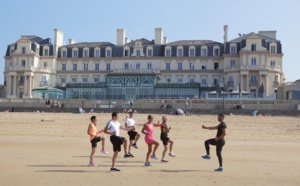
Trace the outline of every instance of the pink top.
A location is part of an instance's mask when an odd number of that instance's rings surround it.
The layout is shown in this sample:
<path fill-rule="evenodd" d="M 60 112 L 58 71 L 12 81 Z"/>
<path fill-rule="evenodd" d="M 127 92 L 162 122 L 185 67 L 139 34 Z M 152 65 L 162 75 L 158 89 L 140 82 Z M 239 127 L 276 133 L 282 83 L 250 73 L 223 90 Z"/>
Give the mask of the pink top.
<path fill-rule="evenodd" d="M 153 125 L 154 127 L 153 123 L 149 124 L 146 124 L 145 130 L 149 131 L 148 132 L 145 136 L 145 142 L 148 144 L 150 144 L 154 141 L 153 136 Z"/>

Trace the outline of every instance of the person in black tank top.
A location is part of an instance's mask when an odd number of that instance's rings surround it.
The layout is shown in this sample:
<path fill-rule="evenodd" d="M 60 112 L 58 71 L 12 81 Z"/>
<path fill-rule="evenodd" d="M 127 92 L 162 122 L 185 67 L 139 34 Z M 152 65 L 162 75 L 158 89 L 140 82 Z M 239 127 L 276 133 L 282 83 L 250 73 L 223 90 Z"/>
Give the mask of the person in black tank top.
<path fill-rule="evenodd" d="M 165 158 L 166 153 L 168 150 L 168 143 L 170 144 L 169 147 L 170 151 L 169 154 L 171 157 L 175 157 L 175 156 L 172 151 L 173 146 L 174 142 L 168 137 L 168 134 L 171 129 L 171 127 L 168 127 L 166 121 L 167 123 L 167 118 L 168 117 L 164 116 L 162 118 L 161 130 L 161 134 L 160 138 L 163 143 L 164 147 L 164 152 L 163 150 L 161 162 L 168 162 Z"/>
<path fill-rule="evenodd" d="M 218 121 L 221 123 L 217 126 L 213 127 L 207 127 L 203 125 L 202 128 L 205 129 L 213 130 L 217 130 L 217 134 L 215 138 L 209 139 L 204 142 L 207 154 L 201 158 L 205 159 L 210 159 L 210 149 L 209 145 L 213 145 L 216 146 L 216 152 L 219 162 L 219 166 L 221 166 L 217 169 L 214 170 L 217 171 L 222 171 L 224 170 L 222 166 L 222 149 L 225 144 L 225 140 L 224 138 L 226 134 L 226 129 L 227 127 L 224 121 L 225 116 L 223 115 L 225 114 L 220 113 L 218 116 Z"/>

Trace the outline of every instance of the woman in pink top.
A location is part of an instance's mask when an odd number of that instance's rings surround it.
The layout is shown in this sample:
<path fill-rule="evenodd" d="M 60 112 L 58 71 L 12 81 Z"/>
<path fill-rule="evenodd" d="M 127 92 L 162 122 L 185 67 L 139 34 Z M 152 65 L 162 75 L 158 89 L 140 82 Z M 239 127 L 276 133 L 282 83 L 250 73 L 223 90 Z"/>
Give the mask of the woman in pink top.
<path fill-rule="evenodd" d="M 145 134 L 145 142 L 147 143 L 148 147 L 148 153 L 147 151 L 145 166 L 151 166 L 150 162 L 149 161 L 150 155 L 152 152 L 152 145 L 154 145 L 153 155 L 152 153 L 151 158 L 153 159 L 157 159 L 155 153 L 159 145 L 159 143 L 154 139 L 153 138 L 153 127 L 158 127 L 162 126 L 160 124 L 156 124 L 152 123 L 153 119 L 153 116 L 149 115 L 148 118 L 148 122 L 144 124 L 143 128 L 141 132 L 144 134 Z"/>

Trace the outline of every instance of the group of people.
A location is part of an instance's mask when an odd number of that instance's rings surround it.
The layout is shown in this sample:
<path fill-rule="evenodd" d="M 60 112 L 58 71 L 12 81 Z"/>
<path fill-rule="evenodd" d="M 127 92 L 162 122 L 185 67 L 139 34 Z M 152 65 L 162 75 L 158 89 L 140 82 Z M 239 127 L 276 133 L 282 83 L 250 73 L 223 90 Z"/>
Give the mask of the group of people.
<path fill-rule="evenodd" d="M 137 149 L 137 143 L 140 137 L 140 133 L 136 131 L 136 125 L 140 125 L 133 118 L 134 113 L 129 111 L 129 116 L 125 118 L 125 122 L 124 126 L 119 123 L 119 113 L 113 111 L 111 120 L 107 123 L 104 129 L 97 131 L 96 125 L 97 121 L 96 116 L 92 116 L 87 132 L 90 137 L 90 141 L 92 146 L 92 150 L 90 156 L 90 161 L 89 166 L 97 166 L 94 162 L 94 156 L 98 142 L 102 141 L 102 147 L 101 152 L 108 155 L 108 151 L 105 148 L 105 137 L 97 136 L 101 133 L 109 134 L 110 138 L 113 148 L 113 152 L 112 165 L 110 171 L 121 171 L 115 166 L 119 151 L 121 153 L 121 147 L 123 144 L 124 154 L 124 158 L 135 157 L 131 152 L 132 147 Z M 148 147 L 148 150 L 146 154 L 145 166 L 151 166 L 150 158 L 157 160 L 156 152 L 159 146 L 159 142 L 154 139 L 153 134 L 153 127 L 160 127 L 161 133 L 160 138 L 164 146 L 164 149 L 162 155 L 161 162 L 168 162 L 166 155 L 169 149 L 169 157 L 175 157 L 173 150 L 174 141 L 169 138 L 168 135 L 172 128 L 167 125 L 167 116 L 162 116 L 162 122 L 154 123 L 153 121 L 154 117 L 152 115 L 148 115 L 148 121 L 144 124 L 140 124 L 144 127 L 142 127 L 141 133 L 145 135 L 144 139 Z M 205 159 L 210 159 L 209 145 L 213 145 L 217 146 L 217 154 L 219 161 L 220 167 L 215 171 L 223 171 L 222 162 L 222 157 L 221 155 L 222 149 L 225 144 L 224 136 L 226 135 L 226 124 L 223 122 L 224 118 L 224 114 L 219 114 L 218 117 L 219 125 L 214 127 L 210 127 L 202 126 L 203 129 L 218 130 L 216 138 L 210 139 L 205 142 L 205 146 L 207 154 L 201 158 Z M 127 131 L 129 138 L 129 140 L 125 137 L 120 136 L 120 129 Z"/>

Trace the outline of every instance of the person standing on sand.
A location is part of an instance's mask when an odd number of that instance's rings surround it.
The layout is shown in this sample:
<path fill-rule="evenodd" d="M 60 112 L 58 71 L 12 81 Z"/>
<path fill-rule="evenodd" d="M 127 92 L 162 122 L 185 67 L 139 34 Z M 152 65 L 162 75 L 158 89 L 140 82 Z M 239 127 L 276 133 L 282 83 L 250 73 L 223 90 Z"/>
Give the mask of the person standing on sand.
<path fill-rule="evenodd" d="M 218 121 L 221 123 L 217 126 L 211 127 L 207 127 L 204 125 L 202 125 L 202 128 L 205 129 L 213 130 L 217 130 L 217 134 L 216 137 L 211 139 L 207 140 L 204 142 L 207 154 L 201 157 L 204 159 L 210 159 L 210 149 L 209 145 L 215 145 L 216 147 L 216 152 L 219 162 L 219 168 L 214 170 L 216 171 L 220 171 L 222 172 L 224 170 L 222 166 L 222 149 L 225 144 L 225 140 L 224 138 L 226 135 L 226 129 L 227 127 L 224 121 L 225 116 L 223 115 L 225 114 L 220 113 L 218 116 Z"/>
<path fill-rule="evenodd" d="M 99 131 L 97 131 L 96 125 L 97 121 L 96 116 L 92 116 L 91 118 L 91 122 L 88 127 L 87 132 L 90 136 L 90 141 L 92 145 L 92 150 L 90 156 L 90 161 L 89 166 L 97 166 L 94 162 L 94 155 L 96 150 L 97 144 L 98 142 L 102 141 L 102 147 L 101 152 L 105 154 L 108 154 L 108 151 L 105 150 L 105 137 L 101 137 L 96 135 L 100 133 L 104 131 L 103 130 Z"/>
<path fill-rule="evenodd" d="M 152 154 L 152 155 L 151 156 L 152 159 L 157 159 L 156 154 L 155 156 L 156 151 L 159 146 L 159 144 L 153 137 L 153 127 L 158 127 L 162 126 L 159 124 L 155 124 L 151 121 L 153 121 L 153 116 L 149 115 L 148 118 L 148 122 L 144 124 L 144 125 L 141 132 L 144 134 L 145 134 L 145 142 L 147 143 L 148 147 L 148 151 L 146 155 L 146 159 L 145 166 L 151 166 L 151 164 L 149 160 L 151 152 Z M 152 149 L 152 145 L 154 145 L 154 148 L 153 153 L 152 153 Z"/>
<path fill-rule="evenodd" d="M 126 117 L 125 122 L 125 128 L 130 129 L 130 131 L 128 131 L 128 134 L 130 139 L 130 143 L 128 147 L 128 153 L 131 157 L 135 157 L 130 153 L 131 151 L 131 146 L 135 148 L 138 148 L 136 144 L 140 137 L 140 134 L 136 131 L 135 126 L 136 122 L 133 118 L 133 112 L 129 112 L 129 117 Z"/>
<path fill-rule="evenodd" d="M 126 158 L 131 157 L 128 153 L 127 155 L 127 139 L 123 137 L 120 137 L 119 134 L 120 129 L 122 129 L 128 131 L 132 129 L 127 129 L 120 124 L 117 120 L 118 120 L 119 115 L 117 112 L 113 112 L 112 114 L 112 118 L 107 124 L 104 130 L 105 133 L 111 135 L 110 138 L 111 144 L 112 142 L 114 154 L 112 160 L 112 166 L 110 170 L 113 171 L 120 171 L 119 169 L 115 168 L 115 164 L 117 159 L 118 154 L 121 150 L 121 145 L 124 144 L 123 146 L 124 148 L 125 153 L 124 157 Z"/>
<path fill-rule="evenodd" d="M 164 116 L 162 118 L 161 130 L 161 134 L 160 138 L 162 141 L 164 146 L 164 150 L 162 156 L 161 162 L 168 162 L 165 158 L 166 153 L 168 150 L 168 143 L 170 144 L 169 148 L 170 150 L 169 154 L 171 157 L 175 157 L 175 156 L 172 151 L 172 148 L 174 143 L 168 136 L 168 134 L 171 129 L 171 127 L 168 128 L 166 121 L 167 123 L 167 118 L 168 117 Z"/>

